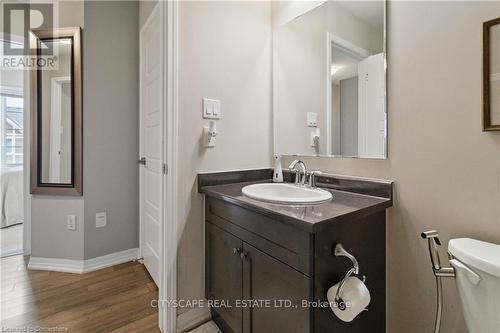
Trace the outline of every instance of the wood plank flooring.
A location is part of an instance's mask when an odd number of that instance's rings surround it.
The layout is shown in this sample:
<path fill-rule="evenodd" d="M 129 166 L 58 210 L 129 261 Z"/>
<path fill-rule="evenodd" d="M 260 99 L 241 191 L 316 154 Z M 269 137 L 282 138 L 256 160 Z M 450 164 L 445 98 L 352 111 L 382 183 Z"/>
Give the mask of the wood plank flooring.
<path fill-rule="evenodd" d="M 142 264 L 135 262 L 130 262 L 84 274 L 74 274 L 54 272 L 27 270 L 27 258 L 19 255 L 0 259 L 0 331 L 15 328 L 54 328 L 51 332 L 118 333 L 160 332 L 158 325 L 158 309 L 150 306 L 150 301 L 158 299 L 158 289 Z"/>

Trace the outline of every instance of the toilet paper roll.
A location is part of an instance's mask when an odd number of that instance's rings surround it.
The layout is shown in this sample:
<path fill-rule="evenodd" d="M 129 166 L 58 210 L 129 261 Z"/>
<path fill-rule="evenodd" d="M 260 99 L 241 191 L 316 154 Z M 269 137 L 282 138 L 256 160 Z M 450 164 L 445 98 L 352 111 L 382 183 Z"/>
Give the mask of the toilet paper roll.
<path fill-rule="evenodd" d="M 331 309 L 336 316 L 343 321 L 348 322 L 352 321 L 353 319 L 367 307 L 371 300 L 369 291 L 365 284 L 357 277 L 351 276 L 346 281 L 339 297 L 340 297 L 339 304 L 335 303 L 335 296 L 340 283 L 338 283 L 328 289 L 327 296 Z"/>

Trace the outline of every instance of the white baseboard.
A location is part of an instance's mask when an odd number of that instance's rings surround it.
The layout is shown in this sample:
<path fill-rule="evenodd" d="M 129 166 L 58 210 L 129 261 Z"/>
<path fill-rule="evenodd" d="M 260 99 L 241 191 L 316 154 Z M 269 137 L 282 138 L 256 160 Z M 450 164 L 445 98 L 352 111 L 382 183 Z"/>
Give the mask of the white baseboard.
<path fill-rule="evenodd" d="M 83 271 L 84 263 L 83 265 L 84 260 L 77 260 L 65 259 L 53 258 L 31 257 L 28 264 L 28 269 L 35 270 L 42 270 L 62 272 L 73 273 L 77 273 L 82 274 L 84 270 Z"/>
<path fill-rule="evenodd" d="M 207 322 L 211 319 L 210 309 L 207 307 L 197 307 L 199 308 L 194 308 L 177 316 L 177 332 L 182 333 L 186 332 Z"/>
<path fill-rule="evenodd" d="M 138 257 L 138 248 L 134 248 L 105 255 L 100 257 L 84 260 L 61 259 L 57 258 L 30 257 L 28 269 L 37 270 L 45 270 L 81 274 L 112 266 L 137 259 Z"/>
<path fill-rule="evenodd" d="M 17 249 L 13 250 L 9 250 L 2 252 L 0 252 L 0 258 L 8 257 L 11 256 L 24 254 L 23 250 L 21 249 Z"/>
<path fill-rule="evenodd" d="M 89 272 L 108 267 L 127 262 L 138 259 L 139 248 L 136 248 L 126 250 L 109 254 L 104 256 L 99 257 L 85 260 L 84 263 L 84 272 Z"/>

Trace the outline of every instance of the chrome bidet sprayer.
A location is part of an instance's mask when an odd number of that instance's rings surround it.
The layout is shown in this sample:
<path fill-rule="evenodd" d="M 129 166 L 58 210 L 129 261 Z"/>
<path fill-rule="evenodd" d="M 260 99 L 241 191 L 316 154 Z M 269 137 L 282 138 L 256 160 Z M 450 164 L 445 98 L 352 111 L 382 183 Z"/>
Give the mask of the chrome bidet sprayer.
<path fill-rule="evenodd" d="M 441 244 L 439 237 L 438 232 L 434 230 L 429 231 L 423 232 L 422 231 L 421 236 L 423 239 L 427 239 L 430 258 L 431 260 L 433 272 L 435 276 L 436 280 L 437 296 L 437 302 L 436 317 L 435 324 L 434 333 L 439 333 L 441 324 L 443 302 L 442 277 L 455 277 L 455 270 L 451 267 L 442 267 L 441 264 L 439 255 L 438 248 Z"/>

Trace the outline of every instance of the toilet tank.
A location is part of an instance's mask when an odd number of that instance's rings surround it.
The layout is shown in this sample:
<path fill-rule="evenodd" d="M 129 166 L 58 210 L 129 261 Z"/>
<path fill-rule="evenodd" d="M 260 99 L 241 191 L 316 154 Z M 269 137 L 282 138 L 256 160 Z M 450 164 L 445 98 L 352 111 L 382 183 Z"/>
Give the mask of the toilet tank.
<path fill-rule="evenodd" d="M 456 277 L 456 281 L 468 330 L 472 333 L 481 332 L 500 332 L 500 245 L 467 238 L 451 239 L 448 245 L 448 252 L 456 259 L 450 260 L 450 264 L 455 268 Z"/>

